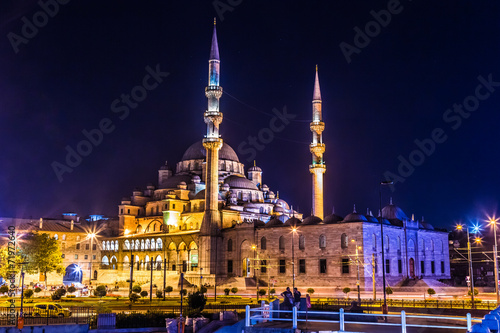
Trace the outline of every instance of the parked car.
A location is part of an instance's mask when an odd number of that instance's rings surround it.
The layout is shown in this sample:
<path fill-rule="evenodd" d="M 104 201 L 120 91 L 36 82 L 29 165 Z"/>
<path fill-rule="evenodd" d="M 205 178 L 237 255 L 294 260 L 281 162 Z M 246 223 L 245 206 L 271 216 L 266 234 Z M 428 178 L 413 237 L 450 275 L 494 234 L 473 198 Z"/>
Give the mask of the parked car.
<path fill-rule="evenodd" d="M 60 305 L 56 303 L 38 303 L 33 307 L 32 316 L 37 317 L 70 317 L 72 313 L 69 309 L 65 308 L 64 308 Z"/>

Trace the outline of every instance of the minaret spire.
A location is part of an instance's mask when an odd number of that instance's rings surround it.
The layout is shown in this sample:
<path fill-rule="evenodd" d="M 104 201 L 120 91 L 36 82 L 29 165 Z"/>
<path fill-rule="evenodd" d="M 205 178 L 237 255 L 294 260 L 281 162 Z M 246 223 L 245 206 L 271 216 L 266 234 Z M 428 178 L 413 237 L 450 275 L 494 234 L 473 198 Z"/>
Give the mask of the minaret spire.
<path fill-rule="evenodd" d="M 318 71 L 318 66 L 316 65 L 315 79 L 312 104 L 312 121 L 310 124 L 310 129 L 312 133 L 312 142 L 310 145 L 310 151 L 312 155 L 312 164 L 308 167 L 312 175 L 312 206 L 314 215 L 323 219 L 324 215 L 323 206 L 323 175 L 326 171 L 326 167 L 323 160 L 323 154 L 325 151 L 325 146 L 322 140 L 322 132 L 324 131 L 325 125 L 322 119 L 322 104 Z"/>
<path fill-rule="evenodd" d="M 208 85 L 205 89 L 205 94 L 208 100 L 208 104 L 207 109 L 204 114 L 204 121 L 207 125 L 207 131 L 202 143 L 206 150 L 205 187 L 205 209 L 200 234 L 200 242 L 204 245 L 199 247 L 203 249 L 201 261 L 205 266 L 205 273 L 217 275 L 217 244 L 220 240 L 221 218 L 218 206 L 218 181 L 219 172 L 218 168 L 219 160 L 219 151 L 223 144 L 223 140 L 219 136 L 219 126 L 223 119 L 223 115 L 219 110 L 219 100 L 222 94 L 222 88 L 219 84 L 220 74 L 220 61 L 216 30 L 215 18 L 210 52 L 209 67 Z"/>

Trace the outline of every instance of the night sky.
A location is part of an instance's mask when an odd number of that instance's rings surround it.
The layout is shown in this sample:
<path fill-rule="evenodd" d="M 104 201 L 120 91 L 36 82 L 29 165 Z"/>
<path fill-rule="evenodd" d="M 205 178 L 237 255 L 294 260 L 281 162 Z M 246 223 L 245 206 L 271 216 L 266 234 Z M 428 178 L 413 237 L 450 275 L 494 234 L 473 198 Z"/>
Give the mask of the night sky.
<path fill-rule="evenodd" d="M 283 109 L 294 118 L 256 151 L 255 160 L 263 171 L 263 182 L 307 217 L 311 212 L 310 135 L 311 105 L 315 67 L 318 63 L 326 128 L 322 138 L 326 145 L 325 216 L 334 211 L 343 216 L 351 212 L 355 203 L 358 212 L 379 211 L 379 183 L 388 177 L 396 180 L 393 188 L 382 187 L 382 200 L 385 205 L 390 198 L 407 213 L 437 226 L 449 228 L 454 222 L 480 219 L 497 212 L 500 191 L 499 116 L 500 92 L 500 4 L 496 1 L 251 1 L 247 0 L 191 1 L 104 1 L 58 0 L 41 0 L 51 15 L 38 13 L 43 10 L 38 1 L 14 0 L 0 2 L 0 217 L 54 217 L 70 210 L 81 215 L 96 214 L 117 215 L 120 198 L 131 195 L 132 189 L 157 182 L 157 169 L 167 160 L 173 166 L 192 143 L 202 139 L 207 128 L 202 119 L 207 103 L 204 93 L 208 75 L 208 61 L 214 16 L 216 17 L 221 62 L 222 112 L 221 137 L 234 148 L 247 168 L 253 164 L 253 155 L 247 151 L 250 136 L 257 137 Z M 130 95 L 150 71 L 161 72 L 141 101 L 125 110 L 121 95 Z M 88 155 L 72 162 L 72 168 L 66 163 L 67 147 L 77 149 L 78 144 Z M 85 146 L 85 133 L 101 127 L 108 132 L 94 137 L 98 145 Z M 54 164 L 68 171 L 57 177 Z M 409 160 L 418 165 L 408 169 Z M 39 27 L 29 29 L 35 20 Z"/>

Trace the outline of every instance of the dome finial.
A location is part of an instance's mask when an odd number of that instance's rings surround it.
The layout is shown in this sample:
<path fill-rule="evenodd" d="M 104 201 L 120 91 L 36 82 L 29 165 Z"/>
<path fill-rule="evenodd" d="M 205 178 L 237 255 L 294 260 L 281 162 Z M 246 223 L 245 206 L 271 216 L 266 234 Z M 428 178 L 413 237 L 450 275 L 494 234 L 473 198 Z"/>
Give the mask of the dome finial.
<path fill-rule="evenodd" d="M 356 206 L 354 203 L 353 212 L 353 213 L 357 213 L 356 210 Z"/>
<path fill-rule="evenodd" d="M 254 159 L 254 166 L 256 166 L 256 161 Z"/>
<path fill-rule="evenodd" d="M 214 17 L 214 27 L 216 24 L 216 17 Z"/>
<path fill-rule="evenodd" d="M 411 220 L 414 221 L 415 219 L 414 214 L 412 214 L 412 216 Z"/>

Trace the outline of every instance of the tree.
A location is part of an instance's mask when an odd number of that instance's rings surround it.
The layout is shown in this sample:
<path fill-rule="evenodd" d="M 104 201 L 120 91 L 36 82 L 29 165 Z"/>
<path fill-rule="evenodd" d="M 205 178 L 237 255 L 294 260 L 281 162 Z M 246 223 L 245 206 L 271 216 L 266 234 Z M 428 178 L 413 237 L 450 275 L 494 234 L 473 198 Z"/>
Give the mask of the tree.
<path fill-rule="evenodd" d="M 27 289 L 29 290 L 25 290 L 24 293 L 24 297 L 28 298 L 32 298 L 31 297 L 34 293 L 32 289 Z"/>
<path fill-rule="evenodd" d="M 160 290 L 157 290 L 156 293 L 156 297 L 159 298 L 163 298 L 163 296 L 164 292 Z"/>
<path fill-rule="evenodd" d="M 148 296 L 148 292 L 145 290 L 144 290 L 140 292 L 140 296 L 143 297 L 147 297 Z"/>
<path fill-rule="evenodd" d="M 201 286 L 199 291 L 203 294 L 207 292 L 207 288 L 205 286 Z"/>
<path fill-rule="evenodd" d="M 386 294 L 389 295 L 393 294 L 393 289 L 389 286 L 387 287 L 386 288 Z"/>
<path fill-rule="evenodd" d="M 477 296 L 479 292 L 478 293 L 478 289 L 474 288 L 474 296 Z M 471 296 L 471 292 L 470 289 L 468 292 L 468 296 Z"/>
<path fill-rule="evenodd" d="M 196 310 L 200 312 L 203 311 L 205 305 L 207 300 L 203 293 L 199 291 L 195 292 L 188 295 L 188 304 L 190 308 Z"/>
<path fill-rule="evenodd" d="M 346 294 L 346 295 L 348 299 L 348 295 L 351 290 L 352 289 L 348 287 L 344 287 L 346 288 L 343 288 L 342 292 Z"/>
<path fill-rule="evenodd" d="M 314 295 L 315 290 L 312 288 L 308 288 L 306 291 L 307 293 L 312 295 L 313 293 Z"/>
<path fill-rule="evenodd" d="M 238 292 L 238 288 L 237 287 L 233 287 L 233 289 L 232 287 L 230 291 L 234 294 L 236 294 Z"/>
<path fill-rule="evenodd" d="M 229 295 L 229 292 L 232 290 L 229 288 L 225 288 L 224 290 L 224 294 L 227 295 Z"/>
<path fill-rule="evenodd" d="M 9 256 L 9 250 L 7 246 L 6 246 L 0 250 L 0 263 L 2 263 L 0 266 L 0 276 L 4 278 L 4 280 L 9 280 L 9 278 L 12 274 L 17 275 L 20 273 L 20 267 L 21 267 L 20 263 L 23 262 L 23 258 L 21 254 L 17 253 L 14 258 L 14 262 L 12 259 L 12 250 Z"/>
<path fill-rule="evenodd" d="M 39 293 L 43 290 L 42 289 L 38 287 L 37 286 L 34 290 L 34 292 L 38 294 Z"/>
<path fill-rule="evenodd" d="M 271 295 L 274 295 L 276 292 L 277 291 L 273 288 L 271 288 L 269 292 L 270 292 Z M 310 289 L 312 289 L 311 287 Z"/>
<path fill-rule="evenodd" d="M 25 269 L 28 273 L 33 274 L 40 272 L 44 274 L 45 285 L 47 286 L 47 273 L 56 272 L 60 274 L 64 273 L 65 269 L 62 263 L 62 254 L 60 250 L 56 239 L 52 238 L 47 233 L 31 233 L 26 236 L 22 250 L 23 256 L 25 256 L 27 262 Z"/>
<path fill-rule="evenodd" d="M 132 289 L 132 291 L 139 294 L 140 293 L 142 289 L 140 285 L 134 285 Z"/>
<path fill-rule="evenodd" d="M 0 293 L 4 294 L 8 292 L 9 290 L 9 288 L 7 284 L 5 284 L 1 286 L 0 289 Z"/>
<path fill-rule="evenodd" d="M 170 293 L 173 291 L 173 287 L 171 286 L 167 286 L 165 289 L 165 293 L 166 291 L 169 295 L 170 297 Z"/>
<path fill-rule="evenodd" d="M 259 295 L 262 296 L 266 295 L 266 290 L 264 289 L 260 289 L 258 292 Z"/>
<path fill-rule="evenodd" d="M 51 299 L 54 300 L 60 300 L 62 296 L 64 296 L 66 293 L 66 289 L 63 288 L 59 288 L 51 294 Z"/>
<path fill-rule="evenodd" d="M 77 289 L 73 286 L 69 286 L 71 287 L 68 287 L 67 291 L 69 292 L 67 293 L 72 293 L 76 292 Z"/>
<path fill-rule="evenodd" d="M 429 288 L 427 289 L 427 293 L 428 293 L 430 297 L 435 294 L 436 294 L 435 290 L 431 288 Z"/>
<path fill-rule="evenodd" d="M 140 297 L 138 294 L 133 292 L 133 293 L 130 294 L 129 298 L 131 302 L 131 303 L 135 303 Z"/>
<path fill-rule="evenodd" d="M 98 285 L 94 291 L 94 295 L 99 297 L 103 297 L 107 295 L 106 286 L 104 285 Z"/>

